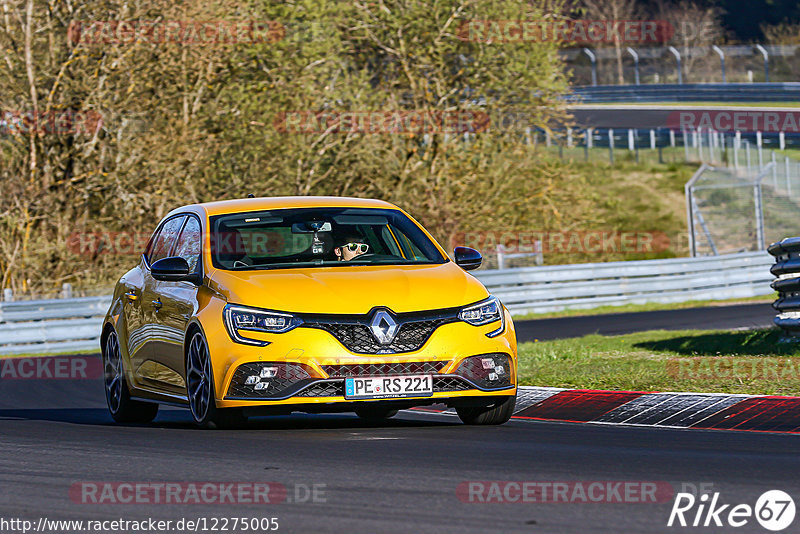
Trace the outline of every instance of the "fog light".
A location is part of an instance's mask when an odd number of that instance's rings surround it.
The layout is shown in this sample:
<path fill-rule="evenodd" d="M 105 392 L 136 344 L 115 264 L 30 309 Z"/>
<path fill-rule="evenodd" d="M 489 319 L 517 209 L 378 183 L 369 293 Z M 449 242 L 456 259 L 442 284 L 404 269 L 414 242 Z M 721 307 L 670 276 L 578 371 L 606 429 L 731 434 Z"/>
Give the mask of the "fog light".
<path fill-rule="evenodd" d="M 500 374 L 505 374 L 505 371 L 503 366 L 501 365 L 499 365 L 494 368 L 495 373 Z"/>
<path fill-rule="evenodd" d="M 260 376 L 262 378 L 272 378 L 276 376 L 277 374 L 277 367 L 265 367 L 261 369 Z"/>
<path fill-rule="evenodd" d="M 489 372 L 488 379 L 491 381 L 495 381 L 499 378 L 498 377 L 497 373 L 493 372 L 491 372 L 490 374 Z"/>
<path fill-rule="evenodd" d="M 267 389 L 267 388 L 269 384 L 268 382 L 260 382 L 256 384 L 254 389 L 258 391 L 259 390 Z"/>
<path fill-rule="evenodd" d="M 491 369 L 495 367 L 495 363 L 493 359 L 491 358 L 482 358 L 481 361 L 483 369 Z"/>
<path fill-rule="evenodd" d="M 245 382 L 246 385 L 251 385 L 255 384 L 259 382 L 259 377 L 254 375 L 250 375 L 252 376 L 248 376 Z"/>

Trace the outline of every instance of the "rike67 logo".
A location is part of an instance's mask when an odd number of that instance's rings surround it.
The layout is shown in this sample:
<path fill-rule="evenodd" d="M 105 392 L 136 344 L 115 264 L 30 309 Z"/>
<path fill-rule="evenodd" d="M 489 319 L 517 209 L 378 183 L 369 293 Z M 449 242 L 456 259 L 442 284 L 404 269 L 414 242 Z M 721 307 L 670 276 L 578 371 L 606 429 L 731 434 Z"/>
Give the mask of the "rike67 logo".
<path fill-rule="evenodd" d="M 762 494 L 754 505 L 721 503 L 719 491 L 710 496 L 705 493 L 696 498 L 694 494 L 681 492 L 677 494 L 666 526 L 697 527 L 729 527 L 738 528 L 750 525 L 747 531 L 752 533 L 753 519 L 765 529 L 772 531 L 782 531 L 791 525 L 796 514 L 795 504 L 791 496 L 780 490 L 771 490 Z"/>

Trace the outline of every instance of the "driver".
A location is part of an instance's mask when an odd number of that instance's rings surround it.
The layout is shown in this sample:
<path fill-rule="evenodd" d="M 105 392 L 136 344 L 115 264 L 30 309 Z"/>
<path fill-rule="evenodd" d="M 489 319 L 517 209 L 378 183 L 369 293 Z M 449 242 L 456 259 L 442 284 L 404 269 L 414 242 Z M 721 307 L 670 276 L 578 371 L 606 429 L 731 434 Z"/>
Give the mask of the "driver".
<path fill-rule="evenodd" d="M 368 252 L 369 246 L 362 237 L 353 234 L 343 236 L 337 241 L 337 245 L 334 249 L 334 252 L 337 257 L 338 261 L 349 261 Z"/>

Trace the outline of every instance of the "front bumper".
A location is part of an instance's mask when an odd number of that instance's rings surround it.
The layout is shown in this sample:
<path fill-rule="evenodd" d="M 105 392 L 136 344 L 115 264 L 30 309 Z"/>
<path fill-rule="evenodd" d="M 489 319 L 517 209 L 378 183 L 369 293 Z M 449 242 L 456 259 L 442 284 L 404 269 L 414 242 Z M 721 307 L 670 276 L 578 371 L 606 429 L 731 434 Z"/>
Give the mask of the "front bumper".
<path fill-rule="evenodd" d="M 335 411 L 339 408 L 357 403 L 382 403 L 400 407 L 444 402 L 451 405 L 458 400 L 502 397 L 516 394 L 517 363 L 516 340 L 510 316 L 505 311 L 507 328 L 501 335 L 490 338 L 484 335 L 496 329 L 496 324 L 476 327 L 459 321 L 439 326 L 419 350 L 395 354 L 355 354 L 349 351 L 330 333 L 318 328 L 297 328 L 287 333 L 264 336 L 269 345 L 261 347 L 233 343 L 224 328 L 214 328 L 212 335 L 205 326 L 215 377 L 217 406 L 221 408 L 270 406 L 287 408 L 298 404 L 298 410 L 317 411 Z M 433 375 L 433 395 L 421 397 L 385 398 L 365 400 L 346 399 L 344 395 L 345 378 L 349 376 L 391 376 L 427 374 Z M 459 370 L 467 358 L 490 354 L 503 354 L 507 359 L 505 364 L 508 380 L 504 383 L 489 384 Z M 243 380 L 276 363 L 294 367 L 299 371 L 272 377 L 267 382 L 291 378 L 287 382 L 255 396 L 253 388 L 242 388 Z"/>

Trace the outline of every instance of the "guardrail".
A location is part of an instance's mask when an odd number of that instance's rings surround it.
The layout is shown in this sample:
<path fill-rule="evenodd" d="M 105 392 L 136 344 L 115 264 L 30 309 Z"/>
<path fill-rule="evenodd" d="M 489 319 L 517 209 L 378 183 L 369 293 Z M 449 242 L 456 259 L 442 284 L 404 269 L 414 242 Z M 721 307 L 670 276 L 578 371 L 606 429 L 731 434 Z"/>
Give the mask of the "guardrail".
<path fill-rule="evenodd" d="M 571 309 L 587 309 L 608 305 L 684 302 L 688 301 L 754 297 L 772 294 L 769 284 L 772 278 L 767 274 L 767 268 L 772 262 L 770 256 L 761 251 L 717 256 L 550 266 L 477 272 L 476 276 L 497 296 L 513 314 L 549 312 Z"/>
<path fill-rule="evenodd" d="M 788 102 L 800 100 L 800 83 L 794 82 L 782 83 L 728 83 L 682 84 L 596 86 L 577 86 L 572 88 L 573 92 L 566 99 L 584 104 L 599 103 L 630 102 L 695 102 L 702 101 L 725 102 Z"/>
<path fill-rule="evenodd" d="M 800 237 L 793 237 L 771 244 L 768 248 L 768 252 L 775 257 L 775 262 L 769 271 L 777 278 L 772 282 L 771 287 L 778 292 L 778 299 L 773 303 L 773 307 L 778 313 L 774 319 L 774 323 L 790 336 L 800 336 Z"/>
<path fill-rule="evenodd" d="M 600 306 L 655 302 L 666 303 L 695 300 L 741 298 L 772 294 L 767 268 L 772 262 L 771 257 L 761 251 L 720 256 L 530 267 L 499 270 L 476 271 L 476 276 L 515 314 L 559 311 L 567 309 L 588 309 Z M 0 303 L 0 354 L 15 354 L 98 350 L 101 321 L 110 303 L 111 296 L 69 299 L 59 299 Z M 800 259 L 796 259 L 797 269 L 800 274 Z M 800 258 L 800 238 L 798 238 L 798 258 Z M 795 306 L 800 310 L 800 296 Z"/>

